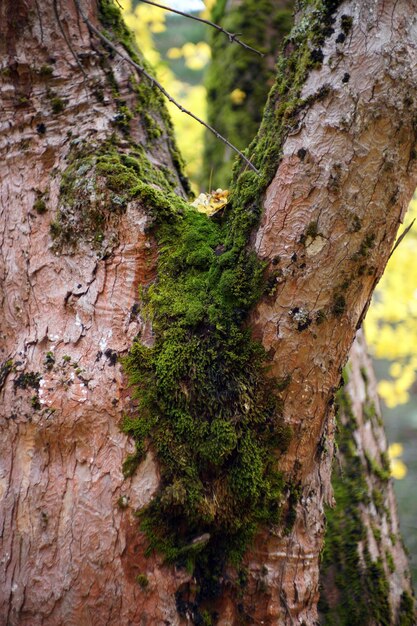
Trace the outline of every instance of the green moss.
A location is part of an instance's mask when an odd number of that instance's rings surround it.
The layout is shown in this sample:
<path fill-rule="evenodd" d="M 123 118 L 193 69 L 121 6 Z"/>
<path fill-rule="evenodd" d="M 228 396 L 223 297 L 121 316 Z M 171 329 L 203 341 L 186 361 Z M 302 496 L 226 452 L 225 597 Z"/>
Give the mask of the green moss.
<path fill-rule="evenodd" d="M 135 343 L 125 364 L 137 392 L 140 418 L 125 421 L 123 429 L 134 437 L 142 455 L 146 437 L 150 437 L 160 461 L 162 480 L 161 492 L 140 517 L 151 546 L 161 550 L 167 559 L 187 564 L 202 553 L 206 556 L 220 540 L 230 544 L 225 553 L 231 557 L 244 549 L 243 537 L 261 521 L 277 519 L 281 481 L 276 471 L 273 450 L 288 445 L 289 433 L 280 423 L 278 402 L 274 392 L 274 383 L 266 379 L 263 372 L 265 356 L 260 346 L 251 340 L 248 332 L 241 329 L 242 307 L 247 306 L 248 297 L 223 280 L 215 250 L 224 237 L 221 226 L 191 209 L 176 223 L 161 225 L 158 230 L 161 253 L 159 263 L 159 281 L 144 294 L 145 308 L 153 323 L 156 344 L 148 349 L 139 342 Z M 201 533 L 210 533 L 210 540 L 204 548 L 196 550 L 190 540 Z"/>
<path fill-rule="evenodd" d="M 361 508 L 369 506 L 370 498 L 366 478 L 367 472 L 357 451 L 354 441 L 354 435 L 357 425 L 346 390 L 342 388 L 337 395 L 338 413 L 337 444 L 340 451 L 340 460 L 334 462 L 332 480 L 336 504 L 334 508 L 327 508 L 326 513 L 327 527 L 320 571 L 321 575 L 321 595 L 319 605 L 320 623 L 326 626 L 341 626 L 378 624 L 388 626 L 392 623 L 389 601 L 389 584 L 382 560 L 372 561 L 367 543 L 367 530 L 362 519 Z M 327 584 L 329 580 L 331 591 L 335 583 L 339 593 L 336 604 L 333 599 L 334 592 L 327 593 Z M 381 539 L 380 530 L 374 526 L 373 530 L 376 541 Z"/>
<path fill-rule="evenodd" d="M 382 534 L 380 529 L 374 525 L 372 525 L 372 532 L 375 539 L 377 543 L 380 543 L 382 538 Z"/>
<path fill-rule="evenodd" d="M 392 554 L 389 550 L 387 550 L 385 555 L 387 564 L 390 572 L 393 573 L 394 573 L 396 569 L 394 561 Z"/>
<path fill-rule="evenodd" d="M 285 534 L 290 534 L 294 526 L 296 520 L 297 506 L 299 502 L 301 495 L 301 489 L 300 485 L 296 485 L 290 484 L 288 491 L 289 492 L 288 499 L 288 506 L 286 514 L 285 523 Z"/>
<path fill-rule="evenodd" d="M 41 409 L 41 405 L 39 400 L 39 396 L 36 394 L 31 397 L 31 404 L 32 408 L 36 411 Z"/>
<path fill-rule="evenodd" d="M 326 321 L 326 315 L 324 311 L 323 310 L 319 310 L 316 314 L 315 319 L 317 325 L 320 325 Z"/>
<path fill-rule="evenodd" d="M 58 114 L 62 112 L 65 108 L 65 103 L 62 98 L 57 97 L 53 97 L 51 100 L 51 105 L 53 114 Z"/>
<path fill-rule="evenodd" d="M 48 370 L 52 370 L 55 363 L 55 356 L 53 352 L 52 351 L 48 351 L 45 356 L 44 364 Z"/>
<path fill-rule="evenodd" d="M 352 259 L 355 261 L 359 261 L 365 257 L 369 256 L 371 250 L 375 247 L 376 239 L 376 235 L 373 233 L 366 235 L 363 239 L 357 252 L 353 255 Z"/>
<path fill-rule="evenodd" d="M 117 503 L 119 507 L 119 508 L 123 510 L 127 508 L 129 503 L 129 498 L 125 495 L 123 495 L 118 498 Z"/>
<path fill-rule="evenodd" d="M 351 230 L 353 232 L 358 232 L 361 230 L 362 226 L 361 220 L 360 220 L 358 216 L 354 215 L 352 219 Z"/>
<path fill-rule="evenodd" d="M 0 391 L 4 385 L 8 375 L 12 370 L 13 366 L 13 359 L 9 359 L 2 363 L 2 364 L 0 368 Z"/>
<path fill-rule="evenodd" d="M 148 587 L 149 583 L 148 577 L 145 574 L 141 573 L 139 574 L 137 574 L 135 578 L 137 583 L 139 584 L 142 589 L 146 589 Z"/>
<path fill-rule="evenodd" d="M 155 140 L 160 138 L 163 133 L 162 129 L 160 125 L 154 118 L 151 113 L 143 113 L 142 116 L 142 121 L 146 131 L 149 140 Z M 139 105 L 139 111 L 142 109 Z"/>
<path fill-rule="evenodd" d="M 53 74 L 53 66 L 45 64 L 41 66 L 38 71 L 39 75 L 44 78 L 51 78 Z"/>
<path fill-rule="evenodd" d="M 31 388 L 37 390 L 39 389 L 39 385 L 42 375 L 38 372 L 29 372 L 25 373 L 21 373 L 15 378 L 14 383 L 15 388 L 26 389 Z"/>
<path fill-rule="evenodd" d="M 50 226 L 55 250 L 73 248 L 86 241 L 101 254 L 105 255 L 117 243 L 116 230 L 111 224 L 117 224 L 118 217 L 126 210 L 128 202 L 138 201 L 146 208 L 151 218 L 149 226 L 158 222 L 171 220 L 173 215 L 182 213 L 187 204 L 173 192 L 174 183 L 165 176 L 164 172 L 151 163 L 141 146 L 132 143 L 128 156 L 112 142 L 108 141 L 98 145 L 91 143 L 76 143 L 68 157 L 69 165 L 63 173 L 60 189 L 59 208 Z"/>
<path fill-rule="evenodd" d="M 318 226 L 318 222 L 316 221 L 312 221 L 308 226 L 305 233 L 307 237 L 308 236 L 315 238 L 319 233 Z"/>
<path fill-rule="evenodd" d="M 382 469 L 384 473 L 384 475 L 388 474 L 388 478 L 391 474 L 391 466 L 390 459 L 388 453 L 388 452 L 385 451 L 381 453 L 381 461 Z"/>
<path fill-rule="evenodd" d="M 345 297 L 341 294 L 336 294 L 334 297 L 332 307 L 332 312 L 334 316 L 338 317 L 342 316 L 346 308 L 346 302 Z"/>
<path fill-rule="evenodd" d="M 373 488 L 372 491 L 372 500 L 379 514 L 379 515 L 383 515 L 386 511 L 384 495 L 382 491 L 378 488 Z"/>
<path fill-rule="evenodd" d="M 341 27 L 344 34 L 347 35 L 349 34 L 352 28 L 353 23 L 353 19 L 352 16 L 346 15 L 342 15 L 341 20 Z"/>
<path fill-rule="evenodd" d="M 134 41 L 134 37 L 125 24 L 119 7 L 111 0 L 99 0 L 98 4 L 99 12 L 99 18 L 102 25 L 116 37 L 118 42 L 122 44 L 127 52 L 132 56 L 136 56 L 138 52 Z"/>
<path fill-rule="evenodd" d="M 161 136 L 164 131 L 172 160 L 180 181 L 186 193 L 191 193 L 189 182 L 184 173 L 184 165 L 176 144 L 172 123 L 168 113 L 164 97 L 151 81 L 142 75 L 138 82 L 133 75 L 130 82 L 137 97 L 137 105 L 134 111 L 139 114 L 141 121 L 147 132 L 148 139 L 153 140 Z M 124 48 L 132 60 L 145 69 L 151 76 L 155 73 L 143 57 L 137 47 L 133 36 L 125 24 L 119 7 L 111 0 L 99 0 L 98 4 L 100 21 L 106 30 L 107 36 L 113 41 L 119 42 Z M 127 134 L 133 114 L 131 110 L 127 108 L 125 102 L 120 102 L 118 116 L 114 121 L 124 134 Z M 118 87 L 111 69 L 108 69 L 108 76 L 113 88 L 114 95 L 118 97 Z"/>
<path fill-rule="evenodd" d="M 365 450 L 365 456 L 369 472 L 379 479 L 379 480 L 383 482 L 387 482 L 390 478 L 390 474 L 389 459 L 388 462 L 388 466 L 386 463 L 386 459 L 382 462 L 386 465 L 380 465 L 376 459 L 372 458 L 370 454 Z"/>
<path fill-rule="evenodd" d="M 366 422 L 369 420 L 373 420 L 376 418 L 377 414 L 376 406 L 375 406 L 374 402 L 365 402 L 363 408 L 363 418 Z"/>
<path fill-rule="evenodd" d="M 370 616 L 374 622 L 382 626 L 391 626 L 392 622 L 391 615 L 391 610 L 389 601 L 390 593 L 389 581 L 385 572 L 382 559 L 378 558 L 374 563 L 371 558 L 369 552 L 365 549 L 364 554 L 366 570 L 366 588 L 369 603 L 368 608 Z"/>
<path fill-rule="evenodd" d="M 362 379 L 365 384 L 365 386 L 367 386 L 369 381 L 367 371 L 365 367 L 361 367 L 360 370 L 361 375 Z M 373 410 L 376 411 L 374 403 L 372 403 Z"/>
<path fill-rule="evenodd" d="M 212 626 L 214 623 L 212 617 L 208 611 L 202 611 L 201 613 L 201 617 L 203 626 Z"/>
<path fill-rule="evenodd" d="M 130 131 L 130 123 L 134 116 L 128 107 L 124 104 L 120 104 L 118 107 L 117 112 L 113 119 L 113 123 L 120 129 L 121 129 L 124 134 L 128 135 Z"/>
<path fill-rule="evenodd" d="M 123 462 L 122 469 L 123 474 L 125 478 L 132 476 L 135 472 L 142 459 L 142 450 L 140 449 L 135 453 L 131 454 L 127 455 L 127 456 Z"/>
<path fill-rule="evenodd" d="M 33 208 L 39 215 L 41 215 L 45 213 L 47 209 L 45 201 L 42 197 L 40 197 L 36 199 L 34 203 Z"/>
<path fill-rule="evenodd" d="M 397 626 L 414 626 L 416 622 L 416 617 L 415 602 L 412 596 L 406 591 L 404 591 L 401 596 L 400 609 L 398 618 L 397 622 Z"/>

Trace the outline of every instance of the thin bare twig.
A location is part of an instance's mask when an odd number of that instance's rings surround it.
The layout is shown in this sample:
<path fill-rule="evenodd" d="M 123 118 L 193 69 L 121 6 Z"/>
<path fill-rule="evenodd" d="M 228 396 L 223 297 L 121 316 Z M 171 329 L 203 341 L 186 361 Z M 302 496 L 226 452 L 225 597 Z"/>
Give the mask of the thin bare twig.
<path fill-rule="evenodd" d="M 111 49 L 125 61 L 135 68 L 138 72 L 149 80 L 152 85 L 156 87 L 164 96 L 180 110 L 197 121 L 210 131 L 220 140 L 237 153 L 255 173 L 259 175 L 259 172 L 247 157 L 236 147 L 211 126 L 198 117 L 193 113 L 185 108 L 173 98 L 159 82 L 140 65 L 131 59 L 130 56 L 119 51 L 115 45 L 92 24 L 82 11 L 79 0 L 74 0 L 76 6 L 83 20 L 91 32 L 96 35 Z"/>
<path fill-rule="evenodd" d="M 253 52 L 257 54 L 262 57 L 264 57 L 264 54 L 240 40 L 237 34 L 232 33 L 228 31 L 219 25 L 203 18 L 162 5 L 151 0 L 139 0 L 145 3 L 179 15 L 201 22 L 212 27 L 225 34 L 228 38 L 231 43 L 235 42 L 244 48 Z"/>
<path fill-rule="evenodd" d="M 412 222 L 410 224 L 403 232 L 397 240 L 389 256 L 389 260 L 390 259 L 394 252 L 408 233 L 410 231 L 416 220 L 416 218 L 414 218 Z"/>

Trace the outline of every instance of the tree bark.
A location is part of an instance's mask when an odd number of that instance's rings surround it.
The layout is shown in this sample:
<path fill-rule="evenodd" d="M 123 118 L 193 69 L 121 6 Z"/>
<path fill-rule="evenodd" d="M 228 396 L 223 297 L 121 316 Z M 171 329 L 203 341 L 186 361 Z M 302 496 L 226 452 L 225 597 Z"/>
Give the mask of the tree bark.
<path fill-rule="evenodd" d="M 1 162 L 1 279 L 2 287 L 1 352 L 2 356 L 0 488 L 1 501 L 0 622 L 4 626 L 138 624 L 150 619 L 156 624 L 179 622 L 173 595 L 184 574 L 161 565 L 161 558 L 145 561 L 135 519 L 129 512 L 148 503 L 158 485 L 158 471 L 151 454 L 133 478 L 123 479 L 122 463 L 133 447 L 118 425 L 122 416 L 132 410 L 129 390 L 116 355 L 126 352 L 143 325 L 138 306 L 138 288 L 153 279 L 156 254 L 155 243 L 147 233 L 148 212 L 141 201 L 129 201 L 122 211 L 105 212 L 105 225 L 99 218 L 101 178 L 92 168 L 71 173 L 74 178 L 93 186 L 80 189 L 86 196 L 85 205 L 72 208 L 61 199 L 62 175 L 74 159 L 74 151 L 96 151 L 114 136 L 119 150 L 127 154 L 134 146 L 142 146 L 149 161 L 163 172 L 166 167 L 178 193 L 185 196 L 178 174 L 171 132 L 157 98 L 150 113 L 162 130 L 159 139 L 149 139 L 145 105 L 129 123 L 129 135 L 120 129 L 125 105 L 134 110 L 138 97 L 132 86 L 132 70 L 90 36 L 72 3 L 21 1 L 1 3 L 0 31 L 1 61 Z M 93 24 L 101 27 L 96 1 L 82 3 Z M 146 568 L 151 583 L 145 595 L 135 577 Z M 51 237 L 51 224 L 58 222 L 72 237 Z M 131 508 L 124 509 L 125 498 Z"/>
<path fill-rule="evenodd" d="M 363 335 L 361 330 L 351 349 L 347 367 L 349 382 L 341 393 L 338 409 L 339 433 L 337 437 L 336 457 L 333 461 L 332 487 L 336 494 L 335 512 L 330 506 L 326 509 L 327 527 L 323 560 L 320 566 L 321 585 L 320 598 L 320 623 L 360 624 L 381 623 L 406 623 L 407 615 L 410 623 L 414 622 L 414 602 L 411 598 L 410 573 L 401 538 L 395 499 L 389 474 L 386 442 L 372 364 L 367 355 Z M 242 66 L 248 62 L 247 55 L 235 49 L 234 54 L 236 74 L 231 77 L 231 69 L 228 74 L 228 82 L 217 78 L 215 93 L 209 90 L 211 122 L 215 123 L 216 116 L 222 118 L 223 131 L 228 137 L 235 131 L 236 117 L 222 117 L 224 99 L 230 96 L 230 82 L 241 84 Z M 291 5 L 278 1 L 271 5 L 268 12 L 258 15 L 258 40 L 255 33 L 251 44 L 262 49 L 265 34 L 274 22 L 273 17 L 275 11 L 282 15 Z M 262 83 L 263 92 L 248 89 L 244 101 L 239 105 L 249 118 L 266 102 L 268 87 Z M 234 16 L 244 20 L 245 11 L 250 11 L 250 2 L 225 3 L 219 2 L 223 21 L 227 15 L 228 23 L 233 23 Z M 213 49 L 209 76 L 221 77 L 225 46 L 219 41 Z M 254 76 L 261 76 L 271 66 L 268 57 L 252 57 L 250 67 Z M 211 154 L 213 172 L 225 171 L 224 153 L 219 149 Z M 250 124 L 239 124 L 240 146 L 249 145 L 252 138 Z M 321 455 L 329 455 L 332 437 L 325 435 L 320 443 Z M 271 56 L 279 57 L 280 38 L 275 37 L 270 40 L 270 46 L 277 45 Z M 372 566 L 365 564 L 363 553 L 368 550 L 371 555 Z M 381 586 L 382 596 L 375 591 L 376 581 Z M 373 588 L 366 583 L 371 580 L 375 583 Z M 219 7 L 214 17 L 220 18 Z M 373 501 L 373 496 L 377 499 L 379 507 Z M 262 28 L 259 23 L 263 17 Z"/>
<path fill-rule="evenodd" d="M 269 270 L 276 283 L 273 296 L 262 299 L 251 316 L 252 329 L 271 356 L 271 375 L 290 382 L 283 393 L 284 415 L 294 434 L 289 451 L 280 457 L 280 466 L 287 478 L 291 496 L 291 484 L 299 495 L 294 526 L 290 534 L 285 528 L 271 529 L 260 536 L 249 563 L 251 574 L 248 595 L 256 593 L 261 565 L 268 571 L 267 582 L 269 590 L 263 604 L 259 597 L 252 596 L 253 618 L 270 623 L 315 623 L 318 592 L 319 561 L 324 531 L 323 503 L 332 501 L 329 463 L 333 453 L 322 454 L 321 443 L 326 437 L 331 443 L 333 428 L 333 399 L 356 329 L 360 326 L 373 289 L 385 266 L 396 232 L 415 187 L 415 104 L 409 100 L 409 91 L 400 87 L 405 75 L 397 70 L 400 57 L 404 56 L 408 79 L 412 76 L 416 52 L 411 33 L 415 18 L 415 4 L 342 2 L 333 15 L 332 32 L 321 49 L 324 60 L 319 70 L 311 71 L 302 90 L 303 98 L 313 98 L 313 104 L 302 111 L 284 142 L 279 167 L 266 193 L 262 223 L 254 238 L 254 246 L 260 257 L 269 263 Z M 276 93 L 270 96 L 269 111 L 278 109 L 281 98 Z M 343 23 L 352 25 L 346 36 Z M 392 92 L 394 83 L 400 90 Z"/>
<path fill-rule="evenodd" d="M 400 533 L 396 503 L 390 471 L 386 440 L 372 364 L 367 352 L 363 334 L 360 330 L 350 352 L 349 362 L 344 371 L 345 385 L 337 394 L 337 443 L 332 480 L 336 501 L 335 508 L 327 511 L 327 526 L 321 572 L 320 623 L 329 624 L 336 622 L 340 624 L 412 624 L 416 621 L 409 568 Z"/>
<path fill-rule="evenodd" d="M 124 481 L 120 466 L 131 445 L 116 427 L 123 413 L 135 411 L 116 355 L 126 352 L 139 330 L 145 343 L 151 341 L 151 331 L 138 314 L 137 287 L 154 279 L 157 246 L 149 232 L 149 191 L 135 200 L 117 192 L 115 181 L 103 184 L 104 172 L 109 175 L 109 139 L 117 145 L 117 155 L 140 153 L 152 187 L 186 196 L 169 127 L 160 100 L 145 103 L 129 68 L 89 34 L 73 5 L 20 0 L 1 5 L 2 67 L 1 99 L 4 115 L 1 148 L 5 165 L 1 185 L 3 320 L 1 497 L 2 501 L 2 618 L 5 624 L 179 624 L 191 619 L 177 613 L 174 592 L 191 577 L 186 571 L 163 565 L 161 556 L 144 557 L 145 542 L 131 513 L 148 503 L 159 486 L 158 469 L 150 452 L 133 476 Z M 253 312 L 250 323 L 271 357 L 271 374 L 288 383 L 282 395 L 284 415 L 294 434 L 289 451 L 279 459 L 296 522 L 282 526 L 263 531 L 249 555 L 248 585 L 239 599 L 225 591 L 218 603 L 218 624 L 237 624 L 243 619 L 273 624 L 313 623 L 317 620 L 318 564 L 323 534 L 323 502 L 330 497 L 330 454 L 322 454 L 320 446 L 327 432 L 331 449 L 332 421 L 331 403 L 354 333 L 385 264 L 399 222 L 415 185 L 414 137 L 417 52 L 413 38 L 416 2 L 381 0 L 375 3 L 343 2 L 331 16 L 335 26 L 321 47 L 324 63 L 310 72 L 302 88 L 303 106 L 280 138 L 271 137 L 283 151 L 260 155 L 276 173 L 265 194 L 263 220 L 253 243 L 259 255 L 268 262 L 272 287 Z M 117 19 L 104 1 L 100 18 L 94 1 L 82 3 L 93 24 L 113 30 Z M 280 95 L 274 92 L 258 141 L 267 133 L 272 111 L 280 106 Z M 337 39 L 343 14 L 352 16 L 352 28 L 342 45 Z M 114 209 L 103 214 L 102 202 Z"/>

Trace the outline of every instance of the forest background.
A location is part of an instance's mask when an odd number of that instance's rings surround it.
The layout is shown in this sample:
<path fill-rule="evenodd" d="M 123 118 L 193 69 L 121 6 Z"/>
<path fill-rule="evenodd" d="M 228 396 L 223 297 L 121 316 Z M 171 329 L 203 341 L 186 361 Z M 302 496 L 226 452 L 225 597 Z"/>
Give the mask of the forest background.
<path fill-rule="evenodd" d="M 376 290 L 365 323 L 365 331 L 379 383 L 378 387 L 387 435 L 390 444 L 389 451 L 403 537 L 409 556 L 414 586 L 417 590 L 417 501 L 416 492 L 417 470 L 417 334 L 417 273 L 415 255 L 417 240 L 417 226 L 413 226 L 396 249 Z M 134 33 L 147 59 L 153 67 L 159 80 L 173 97 L 185 107 L 203 120 L 207 120 L 207 73 L 210 62 L 210 30 L 206 25 L 144 3 L 139 0 L 120 0 L 126 23 Z M 169 103 L 177 138 L 195 194 L 211 191 L 214 179 L 217 183 L 220 177 L 203 165 L 206 129 Z M 166 0 L 167 6 L 210 19 L 215 0 Z M 245 108 L 246 92 L 238 86 L 228 95 L 234 109 Z M 417 194 L 415 194 L 407 213 L 401 235 L 417 216 Z M 227 173 L 223 170 L 220 179 L 223 189 L 228 187 Z"/>

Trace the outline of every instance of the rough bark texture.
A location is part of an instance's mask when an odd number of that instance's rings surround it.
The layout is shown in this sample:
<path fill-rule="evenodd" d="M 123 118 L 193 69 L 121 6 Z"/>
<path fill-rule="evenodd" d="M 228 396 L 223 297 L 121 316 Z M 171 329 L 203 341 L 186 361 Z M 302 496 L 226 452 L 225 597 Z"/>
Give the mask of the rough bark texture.
<path fill-rule="evenodd" d="M 50 232 L 62 199 L 61 177 L 81 139 L 98 146 L 116 131 L 119 151 L 132 147 L 124 133 L 146 148 L 147 159 L 168 178 L 182 195 L 164 117 L 158 118 L 159 131 L 150 139 L 152 120 L 142 112 L 130 121 L 125 107 L 136 105 L 130 70 L 113 55 L 104 55 L 101 45 L 92 42 L 73 5 L 20 0 L 1 5 L 2 64 L 1 87 L 2 118 L 0 152 L 3 159 L 1 188 L 2 252 L 2 417 L 0 493 L 2 498 L 1 619 L 7 625 L 178 624 L 188 621 L 177 614 L 174 593 L 190 575 L 162 565 L 160 557 L 144 558 L 144 541 L 130 512 L 148 503 L 158 484 L 158 471 L 150 454 L 132 479 L 122 480 L 121 464 L 131 445 L 117 428 L 122 413 L 130 411 L 130 397 L 115 355 L 125 352 L 140 328 L 144 339 L 150 338 L 135 306 L 138 286 L 152 280 L 156 250 L 146 228 L 148 220 L 143 201 L 130 201 L 106 218 L 104 229 L 93 229 L 86 215 L 86 226 L 66 212 L 74 240 L 66 242 L 57 226 Z M 336 41 L 338 30 L 325 41 L 323 66 L 309 74 L 302 96 L 314 95 L 285 143 L 278 171 L 266 194 L 264 219 L 254 243 L 259 254 L 279 266 L 275 292 L 259 304 L 252 318 L 255 331 L 272 357 L 272 373 L 283 379 L 292 376 L 284 393 L 284 414 L 294 433 L 293 444 L 282 462 L 297 515 L 292 530 L 272 529 L 260 536 L 250 556 L 247 588 L 238 602 L 223 594 L 218 624 L 237 624 L 243 619 L 272 624 L 315 623 L 318 592 L 318 558 L 323 540 L 323 501 L 330 498 L 329 473 L 331 455 L 319 447 L 326 432 L 332 435 L 331 401 L 359 319 L 385 263 L 401 216 L 415 186 L 414 122 L 417 55 L 415 45 L 415 2 L 389 0 L 343 2 L 334 16 L 338 26 L 343 13 L 353 16 L 353 27 L 342 48 Z M 92 167 L 76 172 L 84 185 L 92 175 L 100 189 L 100 177 Z M 83 3 L 96 24 L 95 2 Z"/>
<path fill-rule="evenodd" d="M 1 353 L 2 362 L 0 471 L 1 521 L 0 623 L 4 626 L 134 624 L 147 623 L 178 623 L 173 593 L 184 576 L 150 559 L 145 564 L 136 522 L 117 500 L 126 495 L 133 510 L 147 503 L 158 485 L 158 472 L 151 455 L 132 479 L 123 479 L 122 462 L 133 446 L 117 427 L 123 414 L 130 410 L 129 394 L 116 355 L 126 351 L 143 324 L 137 313 L 138 286 L 154 278 L 155 246 L 145 233 L 147 218 L 140 201 L 129 202 L 124 213 L 110 217 L 103 242 L 94 227 L 88 237 L 78 233 L 76 245 L 63 250 L 51 239 L 50 224 L 56 219 L 62 172 L 68 167 L 66 156 L 82 142 L 98 145 L 114 133 L 120 135 L 117 124 L 118 104 L 113 95 L 116 87 L 122 100 L 132 106 L 136 97 L 129 83 L 132 70 L 91 39 L 72 2 L 58 4 L 59 23 L 51 1 L 1 2 L 0 14 L 1 86 L 1 282 L 2 286 Z M 155 165 L 167 166 L 177 182 L 178 193 L 183 193 L 171 158 L 166 128 L 159 140 L 150 143 L 139 115 L 131 123 L 130 133 L 146 150 Z M 135 577 L 146 568 L 150 586 L 145 594 Z M 91 19 L 97 24 L 96 2 L 83 3 Z M 62 111 L 53 113 L 59 102 L 66 104 Z"/>
<path fill-rule="evenodd" d="M 322 442 L 333 437 L 333 399 L 356 329 L 360 324 L 372 291 L 383 270 L 399 224 L 415 187 L 415 100 L 410 97 L 417 79 L 415 34 L 416 2 L 354 2 L 341 2 L 334 15 L 334 30 L 321 50 L 323 61 L 319 71 L 311 71 L 302 91 L 304 97 L 312 96 L 316 101 L 299 116 L 299 124 L 286 139 L 279 168 L 266 194 L 263 221 L 253 241 L 258 254 L 270 263 L 271 274 L 277 267 L 275 296 L 263 299 L 252 316 L 252 326 L 268 351 L 274 355 L 271 372 L 280 379 L 290 379 L 284 394 L 284 414 L 294 433 L 290 449 L 280 460 L 280 467 L 300 492 L 295 522 L 291 533 L 278 529 L 261 535 L 250 565 L 252 594 L 256 588 L 261 563 L 268 570 L 267 583 L 270 589 L 264 601 L 252 602 L 254 618 L 270 623 L 314 623 L 318 591 L 319 558 L 324 532 L 323 502 L 331 502 L 330 469 L 331 450 L 323 450 Z M 343 22 L 351 25 L 346 37 Z"/>
<path fill-rule="evenodd" d="M 363 334 L 360 330 L 351 350 L 349 361 L 344 373 L 345 385 L 337 394 L 337 446 L 333 466 L 333 484 L 336 501 L 336 507 L 327 511 L 327 526 L 321 572 L 320 622 L 324 624 L 414 624 L 416 616 L 413 607 L 412 592 L 409 569 L 400 533 L 397 511 L 387 452 L 388 447 L 384 431 L 375 378 L 371 361 L 367 353 Z"/>

